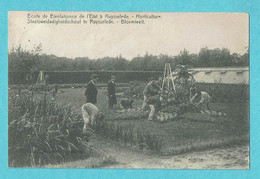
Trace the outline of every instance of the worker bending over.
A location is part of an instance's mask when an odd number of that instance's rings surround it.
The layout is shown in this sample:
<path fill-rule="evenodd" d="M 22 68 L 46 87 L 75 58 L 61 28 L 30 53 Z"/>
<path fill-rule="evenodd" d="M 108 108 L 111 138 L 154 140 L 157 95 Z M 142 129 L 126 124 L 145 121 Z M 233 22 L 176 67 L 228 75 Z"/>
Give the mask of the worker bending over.
<path fill-rule="evenodd" d="M 156 96 L 158 96 L 159 90 L 160 90 L 156 83 L 155 78 L 153 77 L 151 77 L 149 82 L 146 86 L 143 92 L 144 98 L 143 104 L 142 107 L 143 112 L 145 110 L 149 100 L 151 99 L 149 98 L 152 98 Z"/>
<path fill-rule="evenodd" d="M 196 104 L 198 106 L 202 109 L 208 108 L 206 109 L 209 110 L 210 110 L 209 104 L 210 102 L 210 96 L 207 92 L 198 90 L 196 90 L 196 92 L 194 96 L 190 99 L 190 103 Z M 196 101 L 200 101 L 198 103 L 194 102 Z"/>
<path fill-rule="evenodd" d="M 86 132 L 87 125 L 89 124 L 93 126 L 93 125 L 96 124 L 97 119 L 98 120 L 103 120 L 104 118 L 104 116 L 98 108 L 94 104 L 90 103 L 87 103 L 83 105 L 81 109 L 82 110 L 82 114 L 84 123 L 83 129 L 83 133 Z"/>

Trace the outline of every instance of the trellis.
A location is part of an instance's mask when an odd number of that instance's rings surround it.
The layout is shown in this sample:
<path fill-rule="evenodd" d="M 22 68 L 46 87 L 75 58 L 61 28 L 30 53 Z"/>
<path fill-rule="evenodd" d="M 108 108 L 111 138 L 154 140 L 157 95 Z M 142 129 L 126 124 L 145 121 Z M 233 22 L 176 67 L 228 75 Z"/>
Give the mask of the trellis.
<path fill-rule="evenodd" d="M 170 63 L 166 63 L 165 65 L 164 72 L 164 76 L 162 86 L 161 85 L 161 90 L 167 89 L 169 92 L 171 89 L 171 85 L 172 87 L 172 89 L 175 91 L 176 90 L 174 82 L 173 74 L 172 72 Z"/>
<path fill-rule="evenodd" d="M 40 85 L 45 84 L 45 80 L 43 71 L 40 71 L 40 72 L 37 79 L 36 84 L 36 85 Z"/>

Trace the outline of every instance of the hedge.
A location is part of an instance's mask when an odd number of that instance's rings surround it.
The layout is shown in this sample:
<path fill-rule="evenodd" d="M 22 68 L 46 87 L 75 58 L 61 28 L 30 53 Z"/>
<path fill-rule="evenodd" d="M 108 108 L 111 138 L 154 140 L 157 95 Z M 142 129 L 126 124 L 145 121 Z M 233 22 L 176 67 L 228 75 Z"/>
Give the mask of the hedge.
<path fill-rule="evenodd" d="M 148 81 L 148 78 L 152 76 L 156 78 L 163 75 L 163 72 L 156 72 L 150 71 L 148 72 L 132 71 L 85 71 L 83 72 L 44 72 L 44 75 L 48 75 L 49 77 L 49 83 L 52 84 L 67 84 L 82 83 L 86 83 L 90 80 L 91 74 L 98 74 L 99 78 L 99 82 L 106 82 L 111 79 L 109 78 L 113 75 L 115 75 L 117 79 L 117 82 L 122 83 L 128 83 L 128 82 L 137 80 L 140 81 Z M 9 84 L 23 84 L 30 83 L 26 81 L 26 76 L 29 72 L 9 72 L 8 81 L 9 79 Z M 35 84 L 36 83 L 39 72 L 34 72 L 33 75 L 33 79 L 31 83 Z"/>
<path fill-rule="evenodd" d="M 206 91 L 211 97 L 212 102 L 237 102 L 242 101 L 249 100 L 249 85 L 245 84 L 230 84 L 212 83 L 196 83 L 197 88 L 203 91 Z"/>
<path fill-rule="evenodd" d="M 45 75 L 49 75 L 49 84 L 60 84 L 59 87 L 63 87 L 62 85 L 66 85 L 69 87 L 73 86 L 74 87 L 83 87 L 90 79 L 91 74 L 98 74 L 100 83 L 106 84 L 109 79 L 111 75 L 116 75 L 118 84 L 122 83 L 126 86 L 125 84 L 131 81 L 142 82 L 147 82 L 148 78 L 152 76 L 156 78 L 163 75 L 163 72 L 146 72 L 124 71 L 116 71 L 118 72 L 110 71 L 87 71 L 85 72 L 44 72 Z M 213 102 L 234 101 L 243 101 L 249 99 L 249 85 L 245 84 L 236 84 L 206 83 L 196 83 L 196 86 L 200 89 L 207 92 L 211 95 Z M 9 86 L 16 86 L 16 84 L 28 84 L 26 78 L 27 72 L 9 72 Z M 33 79 L 34 79 L 31 83 L 35 85 L 39 72 L 33 72 Z"/>

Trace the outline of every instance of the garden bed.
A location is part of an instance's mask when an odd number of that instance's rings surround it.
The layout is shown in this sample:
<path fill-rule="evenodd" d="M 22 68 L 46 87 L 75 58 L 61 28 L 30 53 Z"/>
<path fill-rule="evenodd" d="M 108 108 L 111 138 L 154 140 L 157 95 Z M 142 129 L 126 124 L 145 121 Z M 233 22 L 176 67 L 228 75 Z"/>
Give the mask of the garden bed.
<path fill-rule="evenodd" d="M 97 134 L 108 140 L 113 140 L 130 147 L 138 148 L 138 150 L 147 150 L 164 155 L 184 153 L 193 151 L 226 146 L 234 144 L 247 143 L 249 142 L 249 107 L 247 102 L 239 103 L 212 103 L 211 106 L 214 111 L 222 111 L 228 115 L 215 118 L 211 116 L 199 114 L 186 114 L 165 123 L 161 123 L 157 121 L 148 121 L 145 116 L 130 120 L 121 118 L 116 109 L 112 110 L 108 110 L 108 101 L 106 91 L 107 90 L 99 89 L 98 99 L 98 103 L 97 105 L 106 116 L 106 120 L 98 125 L 101 125 L 95 129 Z M 76 111 L 80 112 L 80 108 L 85 102 L 84 93 L 84 89 L 76 88 L 74 89 L 70 88 L 68 89 L 63 89 L 63 93 L 57 94 L 55 102 L 61 105 L 71 105 Z M 134 108 L 140 108 L 143 102 L 142 98 L 136 98 L 134 104 Z M 39 94 L 34 97 L 43 98 L 44 94 Z M 47 95 L 47 101 L 51 96 Z M 121 98 L 117 98 L 119 103 Z"/>
<path fill-rule="evenodd" d="M 239 103 L 212 103 L 211 106 L 212 110 L 216 111 L 220 111 L 228 115 L 215 118 L 211 121 L 213 117 L 206 115 L 199 114 L 186 116 L 185 115 L 165 123 L 147 121 L 147 118 L 140 118 L 133 120 L 115 120 L 119 116 L 116 110 L 108 110 L 108 100 L 106 94 L 106 90 L 99 90 L 97 107 L 98 106 L 106 116 L 107 122 L 115 127 L 118 126 L 128 131 L 131 129 L 135 138 L 137 135 L 137 131 L 141 131 L 150 133 L 150 135 L 158 137 L 164 144 L 161 151 L 158 153 L 170 153 L 176 149 L 186 146 L 193 145 L 197 148 L 204 146 L 219 146 L 224 145 L 225 140 L 235 141 L 239 141 L 240 137 L 244 141 L 248 142 L 249 138 L 249 105 L 247 102 Z M 83 105 L 85 101 L 83 97 L 84 90 L 78 89 L 64 89 L 64 93 L 59 94 L 57 97 L 57 102 L 71 105 L 78 109 Z M 142 98 L 137 98 L 134 103 L 134 108 L 140 108 L 143 102 Z M 202 119 L 201 116 L 205 116 L 205 119 Z M 119 103 L 121 98 L 117 98 Z M 119 140 L 123 142 L 123 138 Z M 212 144 L 216 142 L 216 145 Z M 224 141 L 222 145 L 222 141 Z"/>

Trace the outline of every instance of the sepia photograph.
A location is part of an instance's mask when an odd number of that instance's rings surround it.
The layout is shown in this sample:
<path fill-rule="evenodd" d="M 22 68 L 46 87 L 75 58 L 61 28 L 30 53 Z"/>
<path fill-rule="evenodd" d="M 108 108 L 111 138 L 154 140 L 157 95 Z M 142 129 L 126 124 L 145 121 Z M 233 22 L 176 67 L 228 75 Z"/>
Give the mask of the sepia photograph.
<path fill-rule="evenodd" d="M 75 168 L 152 169 L 250 169 L 249 91 L 249 15 L 245 13 L 129 12 L 34 11 L 8 11 L 8 168 Z"/>

